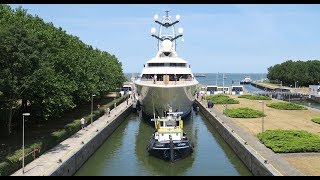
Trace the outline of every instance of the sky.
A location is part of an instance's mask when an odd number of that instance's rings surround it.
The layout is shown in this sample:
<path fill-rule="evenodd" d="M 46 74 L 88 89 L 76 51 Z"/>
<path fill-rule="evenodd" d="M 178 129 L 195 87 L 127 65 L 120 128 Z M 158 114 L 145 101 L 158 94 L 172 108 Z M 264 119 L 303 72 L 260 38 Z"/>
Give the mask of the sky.
<path fill-rule="evenodd" d="M 14 8 L 21 6 L 30 14 L 39 16 L 47 22 L 51 22 L 57 27 L 61 27 L 69 34 L 79 37 L 83 42 L 101 50 L 114 54 L 122 64 L 124 73 L 140 73 L 144 63 L 156 55 L 157 51 L 157 40 L 151 36 L 150 29 L 157 26 L 153 18 L 156 13 L 161 17 L 165 15 L 165 11 L 169 10 L 173 20 L 178 13 L 181 17 L 180 22 L 175 26 L 184 28 L 183 40 L 177 39 L 177 50 L 178 56 L 186 60 L 190 65 L 193 73 L 267 73 L 268 67 L 290 60 L 320 60 L 320 4 L 205 4 L 83 4 L 15 4 L 10 6 Z"/>

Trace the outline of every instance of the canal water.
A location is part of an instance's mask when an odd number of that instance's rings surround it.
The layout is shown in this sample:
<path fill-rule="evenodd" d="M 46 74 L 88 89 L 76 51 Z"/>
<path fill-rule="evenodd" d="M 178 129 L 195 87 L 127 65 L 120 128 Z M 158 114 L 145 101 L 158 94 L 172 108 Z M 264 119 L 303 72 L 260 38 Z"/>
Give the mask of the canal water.
<path fill-rule="evenodd" d="M 311 107 L 317 109 L 319 109 L 320 111 L 320 103 L 309 100 L 291 100 L 290 102 L 297 104 L 306 106 Z"/>
<path fill-rule="evenodd" d="M 75 174 L 77 176 L 138 176 L 142 176 L 176 175 L 180 176 L 184 175 L 191 176 L 201 175 L 224 176 L 251 176 L 252 174 L 232 150 L 220 136 L 217 132 L 201 114 L 196 114 L 194 111 L 184 122 L 184 129 L 188 137 L 192 139 L 195 145 L 194 151 L 192 155 L 186 158 L 173 163 L 167 162 L 149 155 L 146 149 L 149 139 L 154 130 L 150 123 L 147 123 L 145 119 L 140 119 L 138 114 L 131 114 L 115 131 L 106 141 Z"/>

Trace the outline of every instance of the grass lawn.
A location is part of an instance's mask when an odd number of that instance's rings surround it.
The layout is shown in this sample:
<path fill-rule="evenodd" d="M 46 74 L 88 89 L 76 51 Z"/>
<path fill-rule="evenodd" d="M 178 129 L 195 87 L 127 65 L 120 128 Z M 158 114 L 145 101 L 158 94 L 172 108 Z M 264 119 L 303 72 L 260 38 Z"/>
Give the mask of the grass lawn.
<path fill-rule="evenodd" d="M 239 101 L 231 98 L 229 96 L 225 95 L 209 95 L 211 96 L 207 96 L 206 99 L 209 100 L 211 99 L 214 103 L 215 104 L 239 104 Z"/>
<path fill-rule="evenodd" d="M 299 105 L 289 102 L 274 102 L 276 103 L 272 103 L 266 104 L 266 106 L 277 109 L 286 110 L 307 110 L 307 108 L 303 106 Z"/>
<path fill-rule="evenodd" d="M 320 116 L 319 118 L 314 118 L 310 120 L 316 123 L 320 124 Z"/>
<path fill-rule="evenodd" d="M 257 95 L 245 94 L 247 95 L 241 95 L 237 97 L 240 98 L 244 98 L 252 100 L 271 100 L 271 98 L 270 97 Z"/>
<path fill-rule="evenodd" d="M 267 116 L 260 111 L 252 109 L 246 108 L 233 108 L 231 109 L 226 109 L 224 112 L 224 114 L 230 117 L 235 118 L 253 118 L 263 117 Z"/>
<path fill-rule="evenodd" d="M 284 130 L 279 129 L 275 130 L 268 130 L 264 132 L 263 137 L 263 141 L 266 146 L 272 150 L 277 153 L 288 153 L 309 152 L 320 152 L 320 136 L 303 130 Z M 260 133 L 257 135 L 260 140 L 262 140 L 262 134 Z"/>

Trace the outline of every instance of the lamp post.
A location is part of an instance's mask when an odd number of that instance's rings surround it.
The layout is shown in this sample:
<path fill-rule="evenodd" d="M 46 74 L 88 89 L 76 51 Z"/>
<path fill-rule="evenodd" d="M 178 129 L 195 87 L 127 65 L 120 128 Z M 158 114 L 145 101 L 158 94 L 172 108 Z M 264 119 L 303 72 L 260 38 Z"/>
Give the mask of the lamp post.
<path fill-rule="evenodd" d="M 93 97 L 97 96 L 93 94 L 92 93 L 91 100 L 91 127 L 93 124 L 92 125 L 93 116 Z"/>
<path fill-rule="evenodd" d="M 289 95 L 289 103 L 290 101 L 291 90 L 290 90 Z M 290 89 L 293 87 L 292 86 L 292 85 L 290 85 Z"/>
<path fill-rule="evenodd" d="M 225 74 L 223 74 L 223 94 L 225 94 L 224 79 L 225 80 L 226 79 Z"/>
<path fill-rule="evenodd" d="M 22 139 L 23 137 L 22 141 L 23 145 L 22 146 L 22 172 L 24 175 L 24 155 L 25 157 L 24 152 L 24 118 L 25 116 L 29 116 L 31 114 L 29 113 L 25 113 L 21 114 L 23 115 L 23 128 Z"/>
<path fill-rule="evenodd" d="M 264 138 L 263 140 L 264 130 L 264 117 L 263 115 L 262 118 L 262 133 L 261 131 L 262 135 L 262 144 L 264 144 Z M 264 102 L 264 101 L 259 101 L 259 103 L 262 103 L 262 112 L 264 116 Z"/>
<path fill-rule="evenodd" d="M 216 86 L 218 86 L 217 81 L 218 83 L 218 77 L 219 73 L 218 71 L 216 78 Z"/>

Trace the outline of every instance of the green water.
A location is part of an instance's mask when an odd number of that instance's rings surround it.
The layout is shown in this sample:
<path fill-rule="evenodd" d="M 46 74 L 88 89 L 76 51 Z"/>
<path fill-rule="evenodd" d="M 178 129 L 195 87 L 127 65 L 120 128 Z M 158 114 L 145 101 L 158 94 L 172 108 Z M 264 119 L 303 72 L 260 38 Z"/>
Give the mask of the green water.
<path fill-rule="evenodd" d="M 297 104 L 306 106 L 311 107 L 316 109 L 320 109 L 320 103 L 308 100 L 292 100 L 289 102 L 295 103 Z"/>
<path fill-rule="evenodd" d="M 115 131 L 106 141 L 88 160 L 78 171 L 75 175 L 78 176 L 138 176 L 153 175 L 157 176 L 166 175 L 209 176 L 235 176 L 252 175 L 247 168 L 213 128 L 205 119 L 201 114 L 194 114 L 184 121 L 184 129 L 188 137 L 192 138 L 195 145 L 194 151 L 192 155 L 186 158 L 173 163 L 167 162 L 149 155 L 146 149 L 147 144 L 154 129 L 150 124 L 146 123 L 146 120 L 141 120 L 137 114 L 131 114 Z"/>

